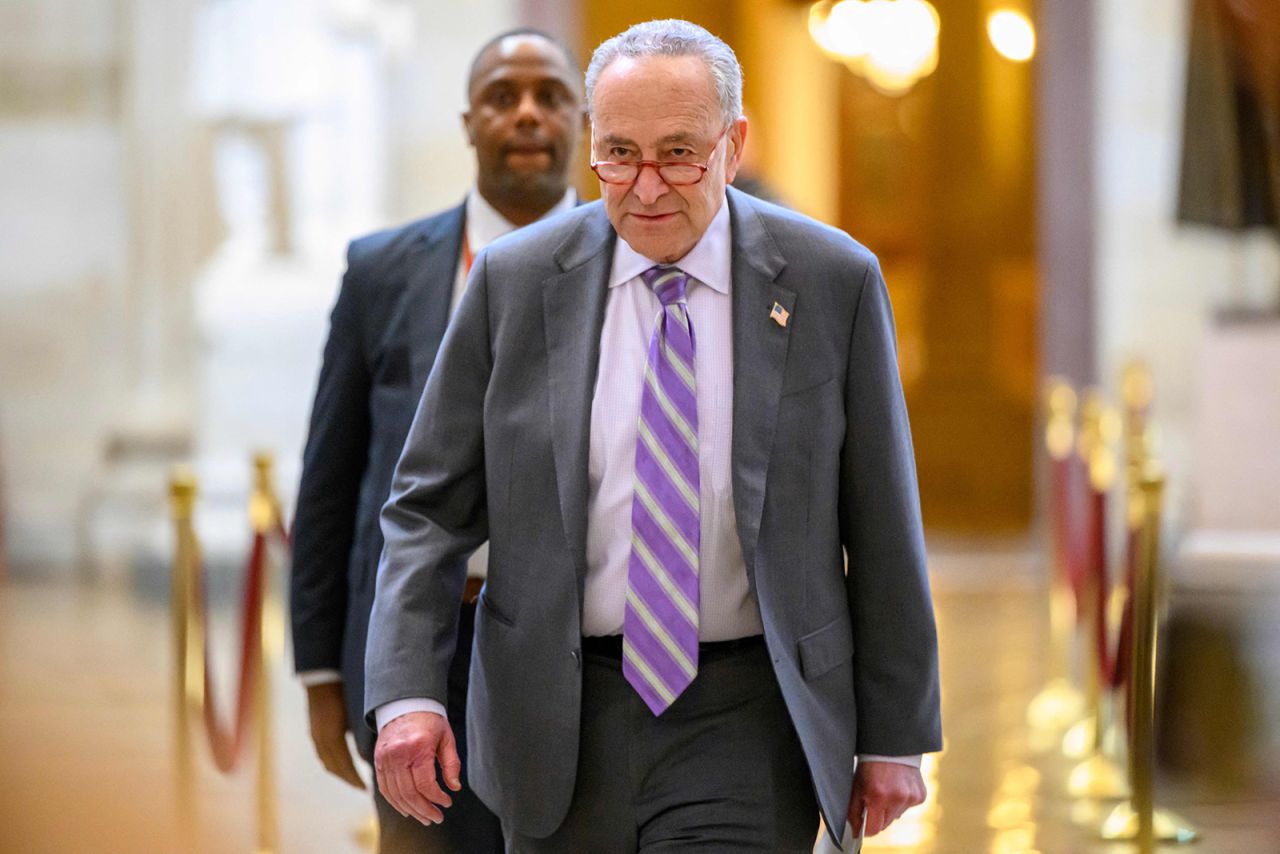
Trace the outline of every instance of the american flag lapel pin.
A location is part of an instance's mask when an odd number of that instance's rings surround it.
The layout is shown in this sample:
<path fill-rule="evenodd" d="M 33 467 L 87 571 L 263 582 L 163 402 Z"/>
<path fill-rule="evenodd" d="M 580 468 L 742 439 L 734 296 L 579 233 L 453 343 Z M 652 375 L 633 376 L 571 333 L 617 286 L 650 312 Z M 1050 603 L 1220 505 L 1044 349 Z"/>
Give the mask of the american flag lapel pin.
<path fill-rule="evenodd" d="M 789 320 L 790 314 L 780 303 L 775 302 L 772 308 L 769 317 L 781 327 L 785 328 Z"/>

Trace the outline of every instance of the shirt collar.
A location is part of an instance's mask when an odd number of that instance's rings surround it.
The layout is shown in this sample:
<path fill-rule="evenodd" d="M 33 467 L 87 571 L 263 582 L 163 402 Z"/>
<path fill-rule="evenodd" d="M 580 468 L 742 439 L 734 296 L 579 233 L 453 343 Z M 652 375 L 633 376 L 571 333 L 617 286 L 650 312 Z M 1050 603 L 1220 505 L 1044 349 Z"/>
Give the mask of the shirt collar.
<path fill-rule="evenodd" d="M 673 264 L 692 277 L 722 294 L 729 294 L 731 279 L 731 230 L 727 200 L 722 200 L 720 207 L 706 230 L 695 246 L 684 256 Z M 616 243 L 608 286 L 613 288 L 635 278 L 658 263 L 638 253 L 621 237 Z"/>
<path fill-rule="evenodd" d="M 489 244 L 518 228 L 509 221 L 480 194 L 473 185 L 467 196 L 465 211 L 466 233 L 469 246 L 473 254 L 477 254 Z M 569 187 L 562 199 L 539 219 L 543 219 L 571 209 L 576 205 L 577 199 L 574 189 Z"/>

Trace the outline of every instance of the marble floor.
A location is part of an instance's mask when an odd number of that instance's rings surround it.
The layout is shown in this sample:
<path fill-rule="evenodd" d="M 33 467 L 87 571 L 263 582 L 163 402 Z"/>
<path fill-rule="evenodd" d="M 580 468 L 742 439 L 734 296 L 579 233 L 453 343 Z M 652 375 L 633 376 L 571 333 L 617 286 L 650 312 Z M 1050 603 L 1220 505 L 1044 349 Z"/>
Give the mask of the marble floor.
<path fill-rule="evenodd" d="M 235 854 L 255 850 L 255 791 L 252 761 L 228 778 L 217 774 L 196 732 L 196 826 L 194 841 L 179 834 L 172 747 L 170 621 L 163 594 L 116 586 L 9 580 L 0 584 L 0 852 L 206 852 Z M 928 763 L 932 798 L 864 850 L 953 854 L 1118 854 L 1133 848 L 1100 842 L 1078 820 L 1090 811 L 1064 795 L 1070 762 L 1032 737 L 1025 724 L 1025 708 L 1046 677 L 1044 597 L 1035 560 L 1024 550 L 967 550 L 937 555 L 933 569 L 942 655 L 946 750 Z M 360 853 L 370 814 L 365 795 L 325 775 L 309 749 L 303 693 L 286 670 L 284 648 L 272 679 L 280 848 L 282 852 Z M 1217 854 L 1273 854 L 1280 851 L 1280 799 L 1274 786 L 1232 785 L 1185 768 L 1178 777 L 1161 779 L 1160 800 L 1195 822 L 1204 839 L 1189 851 Z M 229 669 L 236 617 L 220 608 L 211 625 L 220 663 Z M 283 644 L 283 626 L 277 611 L 268 623 Z"/>

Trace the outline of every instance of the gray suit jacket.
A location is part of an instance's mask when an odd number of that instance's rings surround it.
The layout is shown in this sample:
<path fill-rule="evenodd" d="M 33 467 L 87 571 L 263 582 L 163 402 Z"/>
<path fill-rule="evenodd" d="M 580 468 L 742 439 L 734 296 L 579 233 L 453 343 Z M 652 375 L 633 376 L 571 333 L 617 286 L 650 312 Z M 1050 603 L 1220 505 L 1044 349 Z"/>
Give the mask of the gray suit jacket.
<path fill-rule="evenodd" d="M 448 322 L 463 234 L 465 204 L 440 214 L 352 241 L 348 251 L 348 266 L 333 312 L 312 412 L 294 518 L 290 608 L 296 669 L 301 670 L 340 669 L 347 719 L 362 756 L 371 759 L 374 739 L 363 723 L 365 641 L 374 592 L 374 576 L 383 544 L 378 522 L 397 461 Z"/>
<path fill-rule="evenodd" d="M 464 300 L 450 326 L 402 455 L 382 519 L 385 540 L 368 643 L 366 713 L 392 700 L 414 696 L 443 699 L 464 575 L 456 558 L 490 539 L 490 567 L 477 618 L 468 710 L 471 784 L 511 829 L 536 837 L 552 833 L 567 812 L 576 775 L 581 690 L 581 617 L 587 517 L 589 419 L 615 234 L 598 202 L 498 241 L 478 258 Z M 806 756 L 827 826 L 843 828 L 856 752 L 907 756 L 941 749 L 937 655 L 909 426 L 898 377 L 892 315 L 875 256 L 842 232 L 730 189 L 734 386 L 732 461 L 736 524 L 776 675 Z M 769 317 L 775 301 L 792 315 L 784 328 Z"/>

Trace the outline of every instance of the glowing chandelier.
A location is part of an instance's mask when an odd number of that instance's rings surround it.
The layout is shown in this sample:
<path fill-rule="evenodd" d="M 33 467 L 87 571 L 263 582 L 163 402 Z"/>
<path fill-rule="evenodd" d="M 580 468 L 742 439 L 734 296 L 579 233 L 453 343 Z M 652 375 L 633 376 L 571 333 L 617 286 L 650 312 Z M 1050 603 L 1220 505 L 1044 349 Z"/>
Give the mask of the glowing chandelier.
<path fill-rule="evenodd" d="M 844 64 L 877 90 L 888 95 L 902 95 L 935 70 L 938 62 L 939 15 L 933 5 L 925 0 L 822 0 L 811 5 L 808 26 L 812 38 L 829 57 Z"/>

